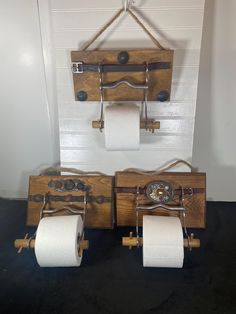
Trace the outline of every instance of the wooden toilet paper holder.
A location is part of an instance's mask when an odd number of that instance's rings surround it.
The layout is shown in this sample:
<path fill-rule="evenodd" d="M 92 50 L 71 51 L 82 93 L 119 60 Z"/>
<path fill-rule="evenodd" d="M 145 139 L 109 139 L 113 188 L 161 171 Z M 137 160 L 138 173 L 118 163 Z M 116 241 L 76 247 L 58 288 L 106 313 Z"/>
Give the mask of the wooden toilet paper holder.
<path fill-rule="evenodd" d="M 129 237 L 122 237 L 122 245 L 124 246 L 128 246 L 130 250 L 133 247 L 139 247 L 143 245 L 143 238 L 139 236 L 139 211 L 142 210 L 154 210 L 159 208 L 163 208 L 165 210 L 173 211 L 177 211 L 182 214 L 183 222 L 183 227 L 186 238 L 183 239 L 183 246 L 191 251 L 193 247 L 194 248 L 199 248 L 200 246 L 200 240 L 195 238 L 193 233 L 192 232 L 189 236 L 186 226 L 185 219 L 185 215 L 184 197 L 185 193 L 184 195 L 185 188 L 181 188 L 182 192 L 180 196 L 180 205 L 178 206 L 170 206 L 164 203 L 156 203 L 149 205 L 140 205 L 139 203 L 140 187 L 137 187 L 136 192 L 135 202 L 136 220 L 136 235 L 137 236 L 133 237 L 133 232 L 130 232 Z"/>
<path fill-rule="evenodd" d="M 83 215 L 83 221 L 85 221 L 85 217 L 87 208 L 87 191 L 85 191 L 84 196 L 84 202 L 83 200 L 84 207 L 82 208 L 74 208 L 70 206 L 64 206 L 66 205 L 53 209 L 47 209 L 47 206 L 49 202 L 49 196 L 48 198 L 49 193 L 45 193 L 44 197 L 44 201 L 40 211 L 40 220 L 42 219 L 44 215 L 51 215 L 51 216 L 61 211 L 67 210 L 70 214 L 74 214 Z M 29 238 L 27 233 L 23 239 L 16 239 L 14 242 L 14 246 L 17 250 L 18 248 L 18 253 L 21 253 L 23 248 L 31 249 L 35 248 L 35 242 L 36 232 L 30 237 Z M 78 243 L 79 255 L 80 256 L 82 256 L 83 252 L 83 250 L 87 250 L 89 247 L 89 241 L 84 239 L 84 230 L 81 235 L 79 235 Z"/>
<path fill-rule="evenodd" d="M 160 122 L 153 119 L 148 119 L 147 112 L 147 101 L 148 97 L 149 79 L 149 67 L 148 63 L 147 63 L 143 65 L 145 72 L 145 82 L 142 84 L 133 83 L 123 78 L 119 80 L 104 84 L 103 79 L 102 64 L 99 64 L 98 68 L 99 78 L 100 103 L 100 119 L 98 120 L 92 121 L 92 128 L 100 129 L 101 132 L 104 127 L 104 118 L 103 120 L 104 114 L 103 115 L 104 108 L 104 90 L 108 90 L 117 88 L 121 85 L 125 85 L 133 89 L 143 90 L 144 92 L 144 97 L 143 101 L 144 107 L 144 119 L 140 119 L 140 129 L 144 129 L 153 133 L 156 129 L 160 129 Z"/>

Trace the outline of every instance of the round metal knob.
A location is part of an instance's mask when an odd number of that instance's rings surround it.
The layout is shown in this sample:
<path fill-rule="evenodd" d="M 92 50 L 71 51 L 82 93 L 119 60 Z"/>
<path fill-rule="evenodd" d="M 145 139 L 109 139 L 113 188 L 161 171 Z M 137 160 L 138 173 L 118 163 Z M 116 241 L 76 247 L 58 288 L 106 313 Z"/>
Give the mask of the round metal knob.
<path fill-rule="evenodd" d="M 64 186 L 65 190 L 69 191 L 74 189 L 75 188 L 75 184 L 73 180 L 67 180 L 64 182 Z"/>
<path fill-rule="evenodd" d="M 129 59 L 129 55 L 128 52 L 124 51 L 121 51 L 118 55 L 117 59 L 120 64 L 125 64 L 127 63 Z"/>
<path fill-rule="evenodd" d="M 77 99 L 80 101 L 86 101 L 88 97 L 87 92 L 86 92 L 82 90 L 78 92 L 77 95 Z"/>
<path fill-rule="evenodd" d="M 169 99 L 169 95 L 170 96 L 168 91 L 167 90 L 163 90 L 159 92 L 157 96 L 157 100 L 161 102 L 167 101 Z"/>
<path fill-rule="evenodd" d="M 55 189 L 59 189 L 63 188 L 63 183 L 60 181 L 55 181 Z"/>
<path fill-rule="evenodd" d="M 48 187 L 54 189 L 59 189 L 63 188 L 63 182 L 58 180 L 51 180 L 50 182 L 49 180 Z"/>
<path fill-rule="evenodd" d="M 80 190 L 84 191 L 85 189 L 85 185 L 82 181 L 78 181 L 77 185 L 77 189 Z"/>

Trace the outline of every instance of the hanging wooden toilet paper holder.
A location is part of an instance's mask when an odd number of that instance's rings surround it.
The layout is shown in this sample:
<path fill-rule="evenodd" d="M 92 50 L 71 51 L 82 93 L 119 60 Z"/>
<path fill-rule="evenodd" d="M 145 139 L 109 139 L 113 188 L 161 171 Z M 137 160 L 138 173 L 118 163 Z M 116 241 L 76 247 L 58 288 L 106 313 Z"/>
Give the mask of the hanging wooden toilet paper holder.
<path fill-rule="evenodd" d="M 138 16 L 138 12 L 131 9 L 131 2 L 120 9 L 93 37 L 80 51 L 72 51 L 71 55 L 73 79 L 74 84 L 75 100 L 82 101 L 100 101 L 101 107 L 100 119 L 92 122 L 92 127 L 102 130 L 106 123 L 103 118 L 103 102 L 106 101 L 118 102 L 122 101 L 124 105 L 128 101 L 141 101 L 144 105 L 144 117 L 140 119 L 140 128 L 153 132 L 160 128 L 160 122 L 153 119 L 148 119 L 147 114 L 147 101 L 157 101 L 164 102 L 170 100 L 171 87 L 173 63 L 173 50 L 164 48 L 156 38 L 151 33 L 145 25 L 143 19 Z M 113 50 L 87 50 L 106 30 L 109 27 L 120 17 L 123 12 L 127 13 L 143 30 L 156 45 L 157 49 L 130 49 L 117 51 Z"/>

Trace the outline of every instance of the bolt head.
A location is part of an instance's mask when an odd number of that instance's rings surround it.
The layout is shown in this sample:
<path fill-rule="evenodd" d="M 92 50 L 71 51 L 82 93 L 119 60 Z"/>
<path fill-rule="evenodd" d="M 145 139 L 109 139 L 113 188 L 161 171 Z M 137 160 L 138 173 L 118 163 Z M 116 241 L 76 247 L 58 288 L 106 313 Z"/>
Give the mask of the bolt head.
<path fill-rule="evenodd" d="M 161 102 L 163 102 L 168 100 L 170 95 L 168 91 L 166 90 L 161 90 L 158 94 L 157 96 L 157 100 Z"/>
<path fill-rule="evenodd" d="M 80 101 L 86 101 L 88 97 L 87 92 L 86 92 L 82 90 L 78 92 L 77 95 L 77 99 Z"/>

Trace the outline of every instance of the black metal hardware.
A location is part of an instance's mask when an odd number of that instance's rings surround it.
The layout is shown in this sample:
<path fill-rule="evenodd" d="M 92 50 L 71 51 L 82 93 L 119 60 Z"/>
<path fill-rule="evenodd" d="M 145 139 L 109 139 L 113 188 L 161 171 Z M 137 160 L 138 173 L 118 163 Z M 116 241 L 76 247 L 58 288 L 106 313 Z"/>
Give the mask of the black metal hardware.
<path fill-rule="evenodd" d="M 72 72 L 75 74 L 80 74 L 84 72 L 99 72 L 99 67 L 101 72 L 105 73 L 110 72 L 146 72 L 147 68 L 146 64 L 101 64 L 101 65 L 94 63 L 96 64 L 88 64 L 81 62 L 73 62 L 72 65 Z M 148 71 L 170 69 L 173 63 L 169 62 L 154 62 L 148 64 Z"/>
<path fill-rule="evenodd" d="M 167 90 L 163 90 L 159 92 L 157 96 L 157 100 L 161 102 L 163 102 L 169 100 L 169 96 L 170 96 L 168 91 Z"/>
<path fill-rule="evenodd" d="M 64 189 L 68 191 L 74 190 L 76 186 L 74 181 L 72 180 L 65 180 L 64 185 Z"/>
<path fill-rule="evenodd" d="M 37 202 L 38 203 L 46 201 L 47 202 L 83 202 L 84 200 L 84 196 L 82 195 L 77 195 L 77 196 L 69 194 L 67 195 L 57 195 L 47 194 L 46 196 L 42 194 L 38 194 L 34 195 L 29 195 L 28 200 L 33 202 Z M 87 196 L 87 201 L 90 203 L 94 202 L 98 204 L 107 203 L 111 203 L 112 200 L 111 197 L 108 197 L 101 195 L 96 196 L 90 195 Z"/>
<path fill-rule="evenodd" d="M 77 179 L 68 179 L 66 180 L 50 180 L 48 184 L 48 187 L 55 190 L 60 192 L 73 191 L 79 191 L 77 190 L 84 191 L 88 191 L 90 190 L 90 186 L 85 184 L 86 183 L 82 181 Z"/>
<path fill-rule="evenodd" d="M 86 101 L 88 97 L 87 92 L 86 92 L 82 90 L 78 92 L 77 95 L 77 99 L 80 101 Z"/>
<path fill-rule="evenodd" d="M 120 64 L 125 64 L 127 63 L 129 59 L 129 55 L 127 51 L 122 51 L 120 52 L 119 53 L 117 59 Z"/>

